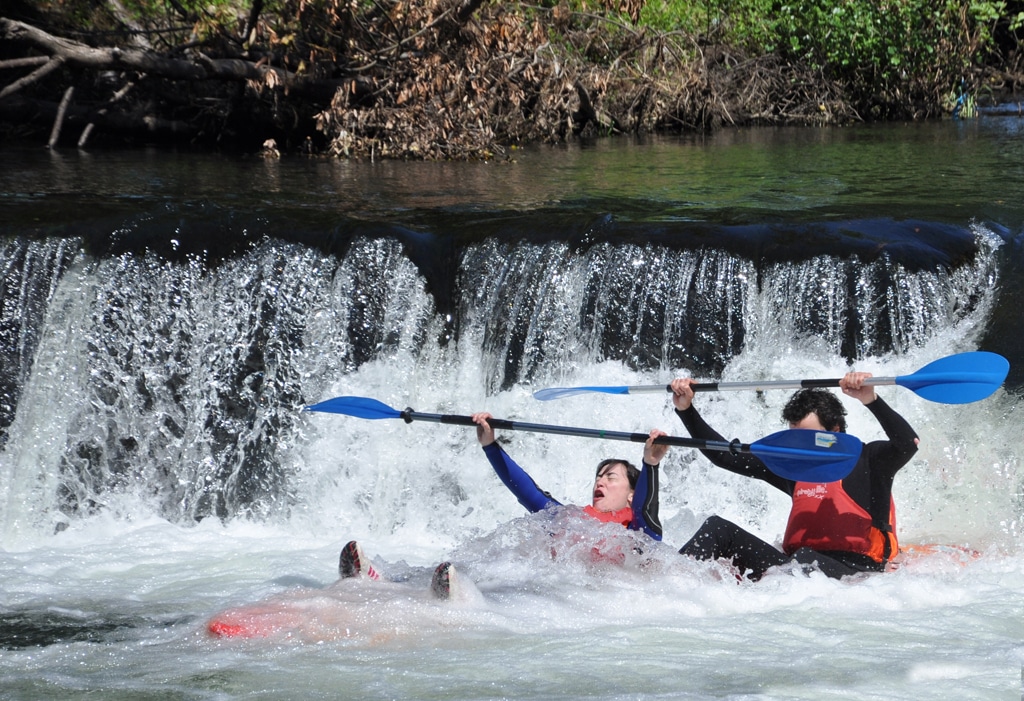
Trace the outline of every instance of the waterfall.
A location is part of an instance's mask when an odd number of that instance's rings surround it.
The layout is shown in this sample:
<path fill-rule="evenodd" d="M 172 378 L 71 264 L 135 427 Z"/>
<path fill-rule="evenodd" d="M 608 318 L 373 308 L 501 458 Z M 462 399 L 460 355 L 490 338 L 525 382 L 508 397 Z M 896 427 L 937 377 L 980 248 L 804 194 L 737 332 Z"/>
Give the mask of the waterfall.
<path fill-rule="evenodd" d="M 634 369 L 684 368 L 715 376 L 744 347 L 763 339 L 769 345 L 789 343 L 792 339 L 814 337 L 832 353 L 851 359 L 909 351 L 926 343 L 939 332 L 984 316 L 998 278 L 994 252 L 1001 244 L 998 238 L 978 228 L 979 254 L 957 268 L 910 269 L 883 256 L 867 264 L 848 258 L 820 256 L 804 261 L 757 262 L 714 249 L 675 250 L 657 245 L 601 244 L 577 253 L 566 244 L 516 245 L 491 241 L 470 248 L 461 264 L 462 318 L 477 329 L 487 353 L 491 390 L 567 374 L 580 364 L 616 358 Z"/>
<path fill-rule="evenodd" d="M 41 331 L 41 323 L 60 276 L 80 244 L 76 239 L 39 240 L 15 238 L 4 241 L 0 250 L 0 335 L 0 444 L 6 441 L 8 427 L 13 419 L 18 402 L 18 395 L 28 376 Z"/>
<path fill-rule="evenodd" d="M 615 361 L 638 373 L 684 370 L 716 376 L 744 349 L 761 348 L 767 355 L 794 344 L 809 344 L 846 359 L 905 353 L 955 329 L 966 344 L 978 335 L 996 286 L 998 238 L 976 226 L 977 255 L 954 266 L 910 269 L 884 255 L 869 262 L 823 255 L 800 261 L 755 260 L 707 246 L 682 250 L 658 244 L 600 242 L 583 248 L 559 241 L 529 243 L 492 239 L 467 244 L 458 252 L 453 315 L 443 311 L 401 242 L 389 237 L 355 239 L 342 255 L 270 238 L 222 261 L 191 254 L 175 261 L 144 250 L 96 257 L 74 239 L 10 240 L 0 250 L 2 297 L 0 427 L 7 437 L 0 456 L 0 523 L 6 532 L 61 529 L 70 520 L 105 509 L 124 516 L 145 511 L 179 523 L 218 518 L 287 516 L 295 506 L 301 466 L 296 449 L 309 439 L 301 408 L 344 385 L 347 377 L 384 359 L 400 359 L 410 374 L 388 380 L 429 387 L 429 397 L 443 396 L 446 382 L 480 382 L 488 396 L 518 385 L 558 382 L 595 363 Z M 438 488 L 457 502 L 461 486 L 450 479 Z"/>

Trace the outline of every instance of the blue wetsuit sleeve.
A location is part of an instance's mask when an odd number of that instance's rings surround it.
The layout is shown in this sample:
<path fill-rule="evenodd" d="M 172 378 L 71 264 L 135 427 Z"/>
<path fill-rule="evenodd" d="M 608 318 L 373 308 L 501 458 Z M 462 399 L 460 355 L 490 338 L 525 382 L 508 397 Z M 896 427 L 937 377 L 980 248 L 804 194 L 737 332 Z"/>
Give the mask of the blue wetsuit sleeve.
<path fill-rule="evenodd" d="M 648 465 L 645 461 L 642 466 L 641 474 L 635 487 L 632 505 L 633 517 L 629 527 L 634 530 L 641 530 L 654 540 L 661 541 L 663 533 L 659 518 L 659 501 L 658 497 L 659 485 L 659 467 L 655 465 Z"/>
<path fill-rule="evenodd" d="M 483 449 L 494 470 L 505 485 L 517 498 L 520 503 L 531 512 L 537 512 L 549 506 L 561 504 L 547 493 L 541 490 L 530 476 L 495 442 L 483 447 Z"/>

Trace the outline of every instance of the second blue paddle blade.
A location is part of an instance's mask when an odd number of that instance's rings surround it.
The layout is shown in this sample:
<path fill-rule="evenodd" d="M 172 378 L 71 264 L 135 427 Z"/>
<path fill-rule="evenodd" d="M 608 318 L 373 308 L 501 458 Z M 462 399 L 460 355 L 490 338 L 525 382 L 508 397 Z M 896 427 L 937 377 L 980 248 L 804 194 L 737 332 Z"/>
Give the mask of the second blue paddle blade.
<path fill-rule="evenodd" d="M 306 407 L 306 410 L 348 415 L 366 419 L 386 419 L 399 418 L 402 413 L 373 398 L 350 396 L 343 396 L 331 399 Z"/>
<path fill-rule="evenodd" d="M 792 429 L 774 433 L 750 445 L 751 452 L 763 460 L 772 472 L 784 478 L 802 482 L 825 483 L 841 480 L 851 472 L 860 456 L 863 445 L 859 439 L 849 434 L 805 429 Z"/>

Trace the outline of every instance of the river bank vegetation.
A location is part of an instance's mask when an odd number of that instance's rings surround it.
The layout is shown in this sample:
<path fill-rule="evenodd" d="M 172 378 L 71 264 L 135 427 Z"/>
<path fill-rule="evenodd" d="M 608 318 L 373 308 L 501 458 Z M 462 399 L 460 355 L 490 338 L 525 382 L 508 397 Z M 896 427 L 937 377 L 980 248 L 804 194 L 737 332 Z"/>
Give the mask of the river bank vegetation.
<path fill-rule="evenodd" d="M 697 131 L 756 124 L 836 125 L 862 121 L 970 117 L 977 105 L 1015 98 L 1024 87 L 1024 2 L 927 0 L 539 0 L 518 3 L 466 0 L 8 0 L 0 24 L 0 140 L 34 141 L 54 147 L 156 142 L 277 154 L 292 152 L 359 158 L 467 159 L 507 157 L 517 145 L 626 133 Z"/>

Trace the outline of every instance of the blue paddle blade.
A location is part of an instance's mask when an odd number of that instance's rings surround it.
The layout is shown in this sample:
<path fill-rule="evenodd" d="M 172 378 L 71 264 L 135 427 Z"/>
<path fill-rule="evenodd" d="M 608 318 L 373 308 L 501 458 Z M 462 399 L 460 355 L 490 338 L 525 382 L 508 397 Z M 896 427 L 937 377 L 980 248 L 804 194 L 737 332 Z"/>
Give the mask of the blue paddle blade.
<path fill-rule="evenodd" d="M 401 417 L 401 413 L 377 400 L 365 397 L 347 396 L 333 398 L 305 408 L 309 411 L 314 411 L 341 414 L 367 419 L 392 419 Z"/>
<path fill-rule="evenodd" d="M 896 384 L 912 390 L 920 396 L 931 401 L 950 404 L 961 404 L 974 402 L 987 398 L 1001 386 L 1008 374 L 1009 363 L 1003 356 L 990 352 L 976 351 L 957 354 L 936 360 L 913 374 L 895 378 Z"/>
<path fill-rule="evenodd" d="M 750 452 L 762 459 L 772 472 L 784 478 L 802 482 L 825 483 L 841 480 L 849 474 L 857 463 L 863 447 L 861 441 L 851 434 L 803 429 L 791 429 L 772 434 L 750 445 Z"/>
<path fill-rule="evenodd" d="M 548 388 L 539 390 L 533 393 L 533 397 L 538 400 L 547 401 L 589 392 L 595 392 L 618 395 L 629 395 L 629 386 L 614 386 L 602 387 L 586 386 L 584 387 L 558 388 Z"/>

